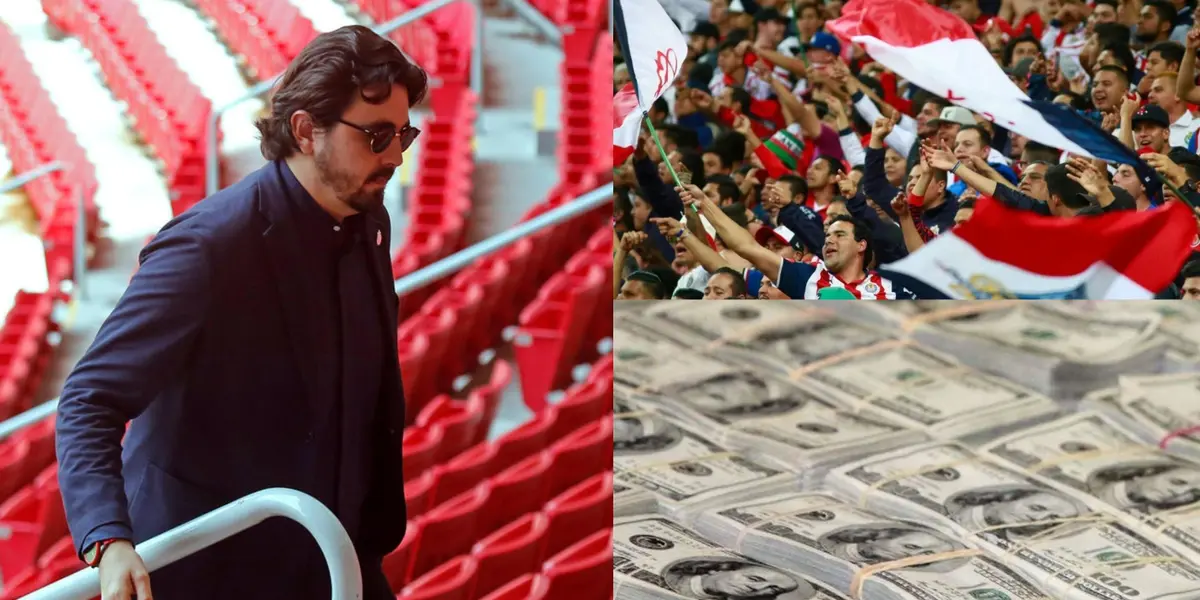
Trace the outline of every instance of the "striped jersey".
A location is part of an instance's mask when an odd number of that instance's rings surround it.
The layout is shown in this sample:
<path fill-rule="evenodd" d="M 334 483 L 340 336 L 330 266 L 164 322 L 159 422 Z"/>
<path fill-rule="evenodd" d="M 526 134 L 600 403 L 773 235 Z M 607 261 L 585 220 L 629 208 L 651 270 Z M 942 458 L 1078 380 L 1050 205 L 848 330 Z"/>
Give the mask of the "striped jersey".
<path fill-rule="evenodd" d="M 847 290 L 856 298 L 866 300 L 894 300 L 897 296 L 890 281 L 869 270 L 863 279 L 852 282 L 845 282 L 826 268 L 823 262 L 809 264 L 784 260 L 781 265 L 779 276 L 776 279 L 777 287 L 791 299 L 817 299 L 821 290 L 827 288 L 841 288 Z"/>

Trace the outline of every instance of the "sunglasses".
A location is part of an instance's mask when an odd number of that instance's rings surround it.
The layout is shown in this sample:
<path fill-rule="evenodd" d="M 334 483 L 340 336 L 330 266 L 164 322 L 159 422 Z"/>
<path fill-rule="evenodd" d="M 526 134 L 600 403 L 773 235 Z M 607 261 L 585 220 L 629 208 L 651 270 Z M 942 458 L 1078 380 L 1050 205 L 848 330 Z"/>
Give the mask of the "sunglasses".
<path fill-rule="evenodd" d="M 402 152 L 408 150 L 420 133 L 419 129 L 406 124 L 398 129 L 393 125 L 387 124 L 372 128 L 362 126 L 339 119 L 338 122 L 363 132 L 369 137 L 370 148 L 374 154 L 382 154 L 391 144 L 393 139 L 399 139 Z"/>

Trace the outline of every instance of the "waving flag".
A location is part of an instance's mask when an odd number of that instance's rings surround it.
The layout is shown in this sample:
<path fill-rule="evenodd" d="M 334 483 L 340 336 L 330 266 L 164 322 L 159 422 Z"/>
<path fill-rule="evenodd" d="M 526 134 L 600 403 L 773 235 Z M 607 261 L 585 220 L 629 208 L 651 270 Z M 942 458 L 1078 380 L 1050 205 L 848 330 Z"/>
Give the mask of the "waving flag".
<path fill-rule="evenodd" d="M 1198 230 L 1191 209 L 1179 202 L 1172 202 L 1158 210 L 1143 212 L 1121 211 L 1102 215 L 1069 218 L 1049 217 L 1009 208 L 991 199 L 981 199 L 971 220 L 939 236 L 904 259 L 878 268 L 880 274 L 915 292 L 922 299 L 948 298 L 957 299 L 1002 298 L 1032 299 L 1149 299 L 1171 283 L 1191 251 L 1190 245 Z"/>
<path fill-rule="evenodd" d="M 613 165 L 620 165 L 636 149 L 642 119 L 654 102 L 675 82 L 687 53 L 687 40 L 668 16 L 658 0 L 614 0 L 615 34 L 628 67 L 632 83 L 614 95 L 614 124 Z"/>
<path fill-rule="evenodd" d="M 1048 121 L 1041 112 L 1026 103 L 1030 100 L 1003 72 L 985 46 L 977 40 L 971 26 L 955 15 L 921 0 L 851 0 L 843 8 L 841 17 L 826 24 L 831 31 L 864 47 L 870 56 L 913 84 L 969 109 L 1010 130 L 1041 143 L 1083 156 L 1094 156 L 1088 149 L 1072 140 L 1068 132 L 1061 131 Z"/>

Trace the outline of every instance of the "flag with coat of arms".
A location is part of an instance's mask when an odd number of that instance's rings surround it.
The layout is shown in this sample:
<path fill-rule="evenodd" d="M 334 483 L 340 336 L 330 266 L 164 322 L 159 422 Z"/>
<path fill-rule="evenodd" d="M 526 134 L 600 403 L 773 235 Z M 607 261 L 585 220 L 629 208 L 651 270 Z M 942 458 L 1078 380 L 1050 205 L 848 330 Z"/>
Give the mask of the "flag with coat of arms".
<path fill-rule="evenodd" d="M 634 152 L 638 143 L 642 120 L 653 104 L 676 80 L 688 52 L 687 40 L 667 14 L 658 0 L 613 0 L 614 32 L 627 65 L 631 81 L 614 96 L 614 120 L 613 165 L 620 165 Z"/>

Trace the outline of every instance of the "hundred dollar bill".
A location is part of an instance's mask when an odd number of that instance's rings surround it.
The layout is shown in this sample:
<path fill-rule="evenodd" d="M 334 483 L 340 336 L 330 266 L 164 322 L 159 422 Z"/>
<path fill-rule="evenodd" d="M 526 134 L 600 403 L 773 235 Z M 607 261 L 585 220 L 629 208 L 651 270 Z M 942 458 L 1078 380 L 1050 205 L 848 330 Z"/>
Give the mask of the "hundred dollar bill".
<path fill-rule="evenodd" d="M 1088 411 L 1050 422 L 1038 427 L 1018 432 L 994 442 L 985 451 L 1033 474 L 1049 479 L 1065 488 L 1086 494 L 1131 517 L 1131 521 L 1167 537 L 1194 560 L 1200 560 L 1200 464 L 1170 456 L 1154 447 L 1145 445 L 1137 436 L 1103 414 Z"/>
<path fill-rule="evenodd" d="M 1088 598 L 1126 600 L 1182 600 L 1200 597 L 1200 570 L 1104 510 L 1102 504 L 1086 496 L 1071 493 L 954 444 L 927 444 L 890 453 L 833 469 L 828 483 L 853 497 L 865 497 L 869 507 L 889 515 L 950 527 L 952 532 L 979 545 L 993 556 L 1053 591 L 1055 598 Z"/>
<path fill-rule="evenodd" d="M 894 339 L 893 335 L 880 329 L 838 319 L 832 310 L 812 308 L 807 303 L 747 302 L 698 302 L 657 306 L 646 315 L 647 320 L 653 319 L 653 326 L 660 330 L 689 336 L 702 345 L 719 345 L 719 354 L 752 366 L 765 366 L 785 374 L 796 368 L 836 354 Z"/>
<path fill-rule="evenodd" d="M 1058 308 L 1081 314 L 1094 313 L 1128 315 L 1147 313 L 1156 314 L 1161 320 L 1156 336 L 1164 342 L 1168 349 L 1168 370 L 1173 371 L 1193 371 L 1200 367 L 1200 305 L 1189 302 L 1125 302 L 1087 301 L 1085 302 L 1072 302 Z"/>
<path fill-rule="evenodd" d="M 654 494 L 665 512 L 678 515 L 686 508 L 721 499 L 726 494 L 739 492 L 744 484 L 754 482 L 766 489 L 790 489 L 798 486 L 799 478 L 792 472 L 767 466 L 745 455 L 732 452 L 685 426 L 669 419 L 654 410 L 645 410 L 614 416 L 614 441 L 613 458 L 615 482 L 644 489 Z"/>
<path fill-rule="evenodd" d="M 958 437 L 1043 418 L 1059 410 L 1051 399 L 1015 383 L 968 368 L 945 355 L 911 345 L 888 345 L 865 351 L 806 372 L 800 384 L 812 383 L 843 401 L 856 405 L 864 404 L 903 426 L 943 438 Z"/>
<path fill-rule="evenodd" d="M 1190 430 L 1200 424 L 1200 373 L 1180 373 L 1164 375 L 1121 376 L 1119 387 L 1096 391 L 1085 398 L 1081 406 L 1095 409 L 1115 419 L 1145 442 L 1153 445 L 1164 444 L 1166 451 L 1200 462 L 1200 434 Z"/>
<path fill-rule="evenodd" d="M 924 439 L 921 434 L 904 428 L 869 410 L 858 410 L 834 402 L 783 378 L 747 371 L 699 377 L 694 381 L 665 387 L 661 393 L 637 396 L 662 407 L 664 412 L 695 425 L 697 430 L 720 444 L 743 450 L 752 449 L 777 458 L 798 469 L 810 468 L 825 460 L 853 457 L 897 447 Z"/>
<path fill-rule="evenodd" d="M 1066 359 L 1073 362 L 1108 363 L 1118 358 L 1128 356 L 1138 349 L 1149 344 L 1158 330 L 1161 318 L 1150 313 L 1130 316 L 1107 314 L 1078 315 L 1066 310 L 1057 310 L 1040 304 L 1027 302 L 1002 310 L 985 310 L 983 306 L 974 314 L 932 323 L 933 328 L 965 335 L 977 340 L 988 340 L 1004 346 L 1049 357 Z"/>
<path fill-rule="evenodd" d="M 818 581 L 793 571 L 771 566 L 719 547 L 682 526 L 664 518 L 650 517 L 623 520 L 613 525 L 613 583 L 615 599 L 624 600 L 720 599 L 725 600 L 846 600 L 844 596 Z"/>
<path fill-rule="evenodd" d="M 1026 578 L 986 555 L 932 558 L 930 563 L 881 570 L 871 575 L 859 574 L 864 568 L 914 557 L 943 555 L 971 548 L 964 541 L 918 523 L 882 516 L 854 506 L 825 493 L 806 493 L 751 500 L 726 507 L 707 510 L 697 521 L 697 530 L 708 538 L 733 546 L 734 550 L 776 566 L 801 563 L 804 572 L 813 573 L 849 595 L 855 576 L 863 576 L 862 597 L 875 599 L 892 598 L 910 600 L 977 600 L 981 599 L 1040 600 L 1046 595 Z"/>
<path fill-rule="evenodd" d="M 700 375 L 737 371 L 738 367 L 704 354 L 701 349 L 692 350 L 684 348 L 679 342 L 646 326 L 632 317 L 614 319 L 614 381 L 632 388 L 643 389 L 659 389 L 675 383 L 689 381 Z"/>

